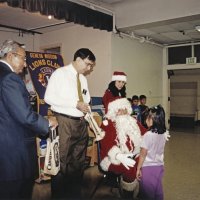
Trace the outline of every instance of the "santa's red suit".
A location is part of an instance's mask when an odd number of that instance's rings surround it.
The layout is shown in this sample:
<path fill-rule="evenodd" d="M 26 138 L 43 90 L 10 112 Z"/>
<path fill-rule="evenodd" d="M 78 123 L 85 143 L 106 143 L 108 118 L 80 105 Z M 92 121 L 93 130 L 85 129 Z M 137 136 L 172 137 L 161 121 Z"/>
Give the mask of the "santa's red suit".
<path fill-rule="evenodd" d="M 129 115 L 133 111 L 129 102 L 126 98 L 121 98 L 109 103 L 108 107 L 108 111 L 106 115 L 107 119 L 102 123 L 101 127 L 105 132 L 105 137 L 100 141 L 101 149 L 100 154 L 101 152 L 101 160 L 100 164 L 101 168 L 105 171 L 110 171 L 116 174 L 122 175 L 124 181 L 131 183 L 135 180 L 139 153 L 140 149 L 141 137 L 147 130 L 134 118 Z M 136 163 L 135 163 L 134 167 L 130 167 L 128 169 L 116 158 L 118 154 L 122 154 L 128 154 L 132 153 L 135 155 L 135 159 Z M 125 115 L 121 115 L 117 116 L 118 109 L 126 109 L 129 113 Z"/>

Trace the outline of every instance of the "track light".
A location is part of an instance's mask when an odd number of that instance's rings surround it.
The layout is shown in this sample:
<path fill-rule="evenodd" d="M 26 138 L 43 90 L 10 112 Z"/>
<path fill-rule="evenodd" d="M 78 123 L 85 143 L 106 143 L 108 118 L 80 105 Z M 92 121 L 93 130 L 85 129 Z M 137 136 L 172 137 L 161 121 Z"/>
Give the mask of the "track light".
<path fill-rule="evenodd" d="M 195 26 L 195 28 L 199 33 L 200 31 L 200 25 L 196 25 L 198 26 Z"/>
<path fill-rule="evenodd" d="M 181 35 L 185 35 L 185 31 L 183 30 L 178 31 L 183 34 Z"/>
<path fill-rule="evenodd" d="M 145 38 L 146 37 L 140 37 L 139 40 L 140 43 L 144 43 L 146 41 Z"/>
<path fill-rule="evenodd" d="M 90 8 L 93 10 L 95 10 L 97 9 L 93 6 L 95 5 L 90 4 L 89 7 Z"/>

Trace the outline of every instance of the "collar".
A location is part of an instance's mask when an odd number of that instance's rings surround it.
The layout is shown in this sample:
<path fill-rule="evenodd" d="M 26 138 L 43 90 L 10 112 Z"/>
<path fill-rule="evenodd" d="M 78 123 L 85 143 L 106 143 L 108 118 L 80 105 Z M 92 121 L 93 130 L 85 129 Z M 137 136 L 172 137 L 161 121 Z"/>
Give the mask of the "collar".
<path fill-rule="evenodd" d="M 14 71 L 10 64 L 9 64 L 4 60 L 0 60 L 0 62 L 4 63 L 5 64 L 10 68 L 13 73 Z"/>
<path fill-rule="evenodd" d="M 74 67 L 72 63 L 70 63 L 68 67 L 69 67 L 73 74 L 77 75 L 78 73 Z"/>

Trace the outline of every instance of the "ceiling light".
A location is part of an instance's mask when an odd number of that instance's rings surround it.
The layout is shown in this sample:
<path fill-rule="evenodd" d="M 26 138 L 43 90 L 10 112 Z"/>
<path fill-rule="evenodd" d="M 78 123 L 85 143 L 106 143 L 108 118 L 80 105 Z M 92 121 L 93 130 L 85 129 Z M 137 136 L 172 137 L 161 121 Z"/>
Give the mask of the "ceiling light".
<path fill-rule="evenodd" d="M 197 25 L 196 27 L 195 25 L 195 29 L 200 32 L 200 25 Z"/>
<path fill-rule="evenodd" d="M 50 15 L 48 15 L 48 19 L 52 19 L 52 16 Z"/>
<path fill-rule="evenodd" d="M 93 10 L 96 10 L 94 6 L 92 5 L 88 6 Z"/>
<path fill-rule="evenodd" d="M 145 41 L 145 37 L 140 37 L 139 41 L 141 42 L 139 43 L 144 43 Z"/>

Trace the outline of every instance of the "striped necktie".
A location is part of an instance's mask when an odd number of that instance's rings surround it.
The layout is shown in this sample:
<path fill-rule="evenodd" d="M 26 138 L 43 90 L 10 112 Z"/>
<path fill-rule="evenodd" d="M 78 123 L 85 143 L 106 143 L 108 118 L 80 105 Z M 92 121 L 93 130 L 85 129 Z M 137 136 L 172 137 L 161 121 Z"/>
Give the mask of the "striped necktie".
<path fill-rule="evenodd" d="M 83 102 L 83 98 L 81 88 L 81 83 L 79 78 L 79 74 L 77 72 L 77 85 L 79 100 L 81 102 Z"/>

